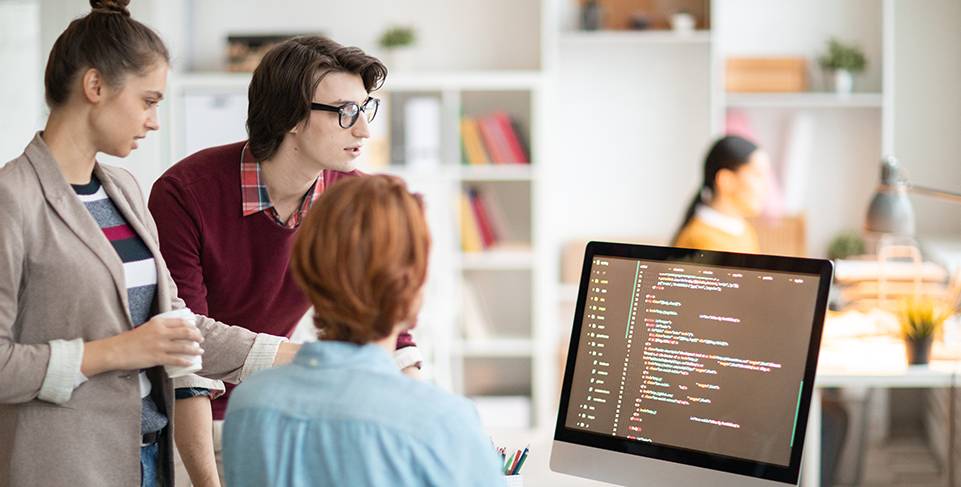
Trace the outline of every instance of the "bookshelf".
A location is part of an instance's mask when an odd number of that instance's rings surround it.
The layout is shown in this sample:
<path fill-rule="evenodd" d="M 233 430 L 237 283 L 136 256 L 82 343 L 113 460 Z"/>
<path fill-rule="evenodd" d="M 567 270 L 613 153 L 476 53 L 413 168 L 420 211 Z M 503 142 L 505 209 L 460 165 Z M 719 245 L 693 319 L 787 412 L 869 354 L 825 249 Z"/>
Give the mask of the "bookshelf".
<path fill-rule="evenodd" d="M 377 95 L 384 104 L 371 128 L 372 136 L 358 166 L 364 172 L 393 174 L 404 178 L 413 190 L 424 194 L 433 240 L 431 262 L 425 300 L 416 335 L 429 360 L 429 374 L 439 385 L 475 399 L 490 428 L 535 427 L 534 361 L 539 333 L 534 322 L 534 288 L 540 269 L 534 256 L 536 244 L 534 193 L 539 182 L 539 114 L 535 111 L 543 82 L 541 73 L 530 71 L 473 71 L 391 75 Z M 167 113 L 170 124 L 168 149 L 169 160 L 177 160 L 204 147 L 243 139 L 248 73 L 175 73 L 171 75 Z M 484 117 L 491 113 L 504 113 L 512 120 L 526 151 L 525 163 L 469 164 L 462 153 L 460 123 L 463 116 Z M 503 240 L 476 251 L 465 251 L 460 238 L 461 221 L 456 210 L 461 195 L 473 190 L 482 193 L 489 204 L 497 205 Z M 480 317 L 466 318 L 462 300 L 467 286 L 479 304 Z M 500 422 L 494 413 L 484 413 L 488 402 L 498 412 L 507 404 L 523 416 Z M 484 329 L 467 336 L 464 321 L 471 319 Z M 232 121 L 213 131 L 197 129 L 209 126 L 211 120 Z M 414 125 L 420 133 L 406 133 Z"/>

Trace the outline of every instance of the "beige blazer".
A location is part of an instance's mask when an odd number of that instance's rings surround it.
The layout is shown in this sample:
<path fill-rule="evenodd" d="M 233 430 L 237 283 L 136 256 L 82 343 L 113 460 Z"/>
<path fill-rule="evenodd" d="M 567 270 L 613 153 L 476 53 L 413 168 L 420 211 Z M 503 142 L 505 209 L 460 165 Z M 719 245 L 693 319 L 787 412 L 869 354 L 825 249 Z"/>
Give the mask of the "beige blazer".
<path fill-rule="evenodd" d="M 0 486 L 140 486 L 140 424 L 141 402 L 137 371 L 112 371 L 89 378 L 58 404 L 38 399 L 50 363 L 52 341 L 82 339 L 86 342 L 116 335 L 132 328 L 122 262 L 94 220 L 65 179 L 39 133 L 20 156 L 0 169 Z M 156 258 L 158 282 L 154 311 L 158 313 L 184 307 L 158 248 L 156 227 L 146 208 L 141 191 L 133 176 L 123 169 L 97 164 L 94 171 L 109 197 Z M 258 336 L 248 330 L 201 318 L 197 323 L 205 337 L 202 375 L 237 382 L 250 371 L 244 366 Z M 174 403 L 172 385 L 161 366 L 148 370 L 157 402 L 172 417 Z M 160 470 L 172 486 L 172 420 L 161 445 Z"/>

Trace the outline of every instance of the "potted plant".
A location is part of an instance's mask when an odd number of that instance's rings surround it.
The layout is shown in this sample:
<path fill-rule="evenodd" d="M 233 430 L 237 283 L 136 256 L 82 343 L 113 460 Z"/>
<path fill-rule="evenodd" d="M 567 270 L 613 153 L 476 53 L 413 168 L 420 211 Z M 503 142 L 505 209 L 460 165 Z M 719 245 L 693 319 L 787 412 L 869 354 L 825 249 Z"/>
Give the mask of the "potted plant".
<path fill-rule="evenodd" d="M 866 68 L 867 62 L 865 55 L 859 46 L 852 44 L 845 44 L 833 38 L 829 40 L 827 52 L 818 59 L 822 68 L 833 74 L 834 88 L 837 93 L 842 94 L 851 93 L 853 86 L 853 74 L 860 73 Z"/>
<path fill-rule="evenodd" d="M 379 39 L 379 46 L 384 49 L 386 56 L 385 60 L 389 69 L 401 70 L 401 71 L 410 69 L 411 53 L 412 47 L 416 40 L 416 34 L 414 28 L 407 26 L 393 26 L 387 28 L 382 34 Z"/>
<path fill-rule="evenodd" d="M 851 231 L 846 231 L 837 235 L 831 240 L 828 250 L 828 258 L 832 260 L 842 260 L 850 257 L 862 255 L 866 252 L 866 246 L 863 238 L 857 232 Z"/>
<path fill-rule="evenodd" d="M 931 345 L 934 337 L 940 330 L 944 322 L 950 315 L 948 308 L 938 301 L 929 297 L 914 296 L 905 300 L 902 306 L 900 317 L 901 332 L 906 348 L 908 363 L 912 365 L 928 363 L 930 354 Z"/>

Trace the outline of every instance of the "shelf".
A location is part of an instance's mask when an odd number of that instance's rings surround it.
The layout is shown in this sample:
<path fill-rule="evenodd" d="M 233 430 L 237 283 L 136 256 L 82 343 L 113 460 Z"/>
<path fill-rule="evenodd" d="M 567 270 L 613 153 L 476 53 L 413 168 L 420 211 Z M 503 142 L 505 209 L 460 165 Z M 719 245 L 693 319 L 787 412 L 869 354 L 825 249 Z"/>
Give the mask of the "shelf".
<path fill-rule="evenodd" d="M 389 73 L 382 91 L 428 91 L 449 89 L 454 90 L 530 90 L 539 87 L 543 81 L 543 74 L 537 71 L 507 70 L 498 71 L 453 71 L 423 72 L 413 73 L 407 72 Z M 212 72 L 184 72 L 171 74 L 171 81 L 179 87 L 219 89 L 247 89 L 253 73 L 243 72 Z"/>
<path fill-rule="evenodd" d="M 465 270 L 523 270 L 530 269 L 533 264 L 533 257 L 530 250 L 494 250 L 474 253 L 466 252 L 461 252 L 461 267 Z"/>
<path fill-rule="evenodd" d="M 459 175 L 461 180 L 466 181 L 529 181 L 533 179 L 533 171 L 530 164 L 512 164 L 494 165 L 489 165 L 461 166 Z"/>
<path fill-rule="evenodd" d="M 733 108 L 751 108 L 755 107 L 772 108 L 880 108 L 883 104 L 883 96 L 879 93 L 854 93 L 845 95 L 826 92 L 808 92 L 806 93 L 727 93 L 726 98 L 726 106 Z"/>
<path fill-rule="evenodd" d="M 568 32 L 561 35 L 561 45 L 596 45 L 619 44 L 709 44 L 711 40 L 711 32 L 706 30 L 695 31 L 690 33 L 678 33 L 668 30 L 640 31 L 582 31 Z"/>
<path fill-rule="evenodd" d="M 532 340 L 524 338 L 496 338 L 494 339 L 475 339 L 458 341 L 453 344 L 453 352 L 465 357 L 530 357 L 533 353 L 534 349 Z"/>
<path fill-rule="evenodd" d="M 455 90 L 528 90 L 539 87 L 543 81 L 543 74 L 536 71 L 523 71 L 504 70 L 500 71 L 484 71 L 420 72 L 416 73 L 402 72 L 388 74 L 384 89 L 388 91 L 407 91 L 440 90 L 448 89 Z"/>

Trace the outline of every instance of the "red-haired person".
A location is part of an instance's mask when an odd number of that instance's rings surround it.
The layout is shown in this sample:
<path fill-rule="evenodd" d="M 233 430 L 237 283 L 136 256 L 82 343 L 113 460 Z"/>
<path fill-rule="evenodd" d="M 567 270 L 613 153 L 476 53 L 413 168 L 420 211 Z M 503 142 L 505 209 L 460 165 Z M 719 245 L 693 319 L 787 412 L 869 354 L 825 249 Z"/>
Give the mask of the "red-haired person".
<path fill-rule="evenodd" d="M 227 485 L 235 487 L 274 485 L 422 486 L 492 486 L 504 483 L 491 442 L 482 430 L 475 409 L 469 401 L 402 374 L 391 359 L 398 335 L 408 329 L 420 308 L 428 264 L 430 237 L 421 203 L 396 176 L 371 176 L 339 182 L 319 198 L 303 225 L 295 243 L 292 260 L 295 277 L 316 310 L 314 321 L 320 341 L 305 344 L 290 365 L 257 374 L 234 390 L 224 427 L 224 457 Z"/>

